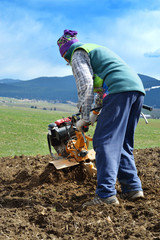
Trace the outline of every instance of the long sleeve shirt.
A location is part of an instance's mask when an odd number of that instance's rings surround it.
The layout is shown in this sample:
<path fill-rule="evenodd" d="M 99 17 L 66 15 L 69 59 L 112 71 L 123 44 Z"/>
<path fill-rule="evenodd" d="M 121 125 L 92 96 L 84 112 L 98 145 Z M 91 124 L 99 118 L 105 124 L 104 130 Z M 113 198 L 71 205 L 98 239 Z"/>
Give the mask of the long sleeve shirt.
<path fill-rule="evenodd" d="M 93 70 L 91 66 L 90 59 L 88 55 L 84 50 L 80 49 L 75 51 L 72 57 L 72 71 L 76 81 L 76 83 L 78 94 L 78 99 L 79 101 L 77 106 L 82 114 L 82 118 L 87 122 L 89 121 L 89 118 L 91 107 L 94 101 L 94 93 L 93 74 Z M 96 100 L 97 104 L 95 102 L 95 106 L 101 105 L 99 103 L 99 101 L 102 96 L 98 96 Z"/>

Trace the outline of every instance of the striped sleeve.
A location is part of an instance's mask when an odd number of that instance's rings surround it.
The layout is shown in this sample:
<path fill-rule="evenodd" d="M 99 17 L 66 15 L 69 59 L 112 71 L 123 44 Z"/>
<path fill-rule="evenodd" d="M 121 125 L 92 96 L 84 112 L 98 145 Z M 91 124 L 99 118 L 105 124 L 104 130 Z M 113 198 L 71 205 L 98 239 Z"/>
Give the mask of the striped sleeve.
<path fill-rule="evenodd" d="M 72 59 L 72 68 L 73 74 L 75 78 L 77 87 L 78 95 L 78 101 L 79 99 L 78 105 L 79 111 L 81 111 L 83 119 L 88 122 L 89 120 L 89 118 L 91 106 L 94 100 L 93 81 L 93 71 L 90 63 L 90 59 L 88 55 L 84 50 L 80 49 L 74 52 Z"/>

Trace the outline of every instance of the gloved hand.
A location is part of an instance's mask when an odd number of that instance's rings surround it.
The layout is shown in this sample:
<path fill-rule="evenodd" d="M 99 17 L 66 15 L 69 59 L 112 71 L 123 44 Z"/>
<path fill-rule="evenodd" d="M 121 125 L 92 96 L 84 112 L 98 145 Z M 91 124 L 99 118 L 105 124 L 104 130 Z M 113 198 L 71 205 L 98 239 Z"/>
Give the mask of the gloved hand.
<path fill-rule="evenodd" d="M 81 131 L 82 132 L 83 132 L 83 128 L 84 126 L 88 126 L 89 124 L 89 122 L 87 122 L 82 119 L 81 118 L 78 122 L 77 120 L 76 126 L 77 130 Z"/>
<path fill-rule="evenodd" d="M 94 124 L 97 120 L 99 112 L 92 111 L 90 115 L 90 120 L 92 127 Z"/>

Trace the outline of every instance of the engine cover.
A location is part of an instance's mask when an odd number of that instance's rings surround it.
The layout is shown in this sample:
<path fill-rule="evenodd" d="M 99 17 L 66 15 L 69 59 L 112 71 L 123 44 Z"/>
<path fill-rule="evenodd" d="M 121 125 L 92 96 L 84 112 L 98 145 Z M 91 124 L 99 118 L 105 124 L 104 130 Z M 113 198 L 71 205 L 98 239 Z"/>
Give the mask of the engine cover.
<path fill-rule="evenodd" d="M 55 150 L 58 154 L 59 155 L 66 157 L 68 154 L 66 151 L 66 147 L 67 143 L 71 137 L 76 137 L 74 128 L 72 126 L 71 119 L 69 118 L 64 118 L 59 120 L 58 120 L 53 123 L 49 124 L 48 127 L 48 136 L 51 144 Z"/>

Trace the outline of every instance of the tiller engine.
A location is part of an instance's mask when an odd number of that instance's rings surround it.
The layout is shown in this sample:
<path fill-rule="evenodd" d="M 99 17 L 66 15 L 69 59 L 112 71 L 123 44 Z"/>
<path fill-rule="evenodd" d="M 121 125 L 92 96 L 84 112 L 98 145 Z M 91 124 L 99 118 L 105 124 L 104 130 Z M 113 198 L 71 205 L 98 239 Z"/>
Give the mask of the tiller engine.
<path fill-rule="evenodd" d="M 81 132 L 76 129 L 76 122 L 80 119 L 78 115 L 80 114 L 76 114 L 71 117 L 65 118 L 63 118 L 52 123 L 48 125 L 48 134 L 47 136 L 49 149 L 51 156 L 55 159 L 51 162 L 56 168 L 57 169 L 61 169 L 73 166 L 80 164 L 83 164 L 84 168 L 88 171 L 88 173 L 92 176 L 97 172 L 94 161 L 95 159 L 95 153 L 93 149 L 92 150 L 88 150 L 90 140 L 92 142 L 92 138 L 86 135 L 85 132 L 88 131 L 88 127 L 84 127 L 84 132 Z M 52 150 L 52 146 L 56 153 L 57 154 L 53 154 Z"/>

